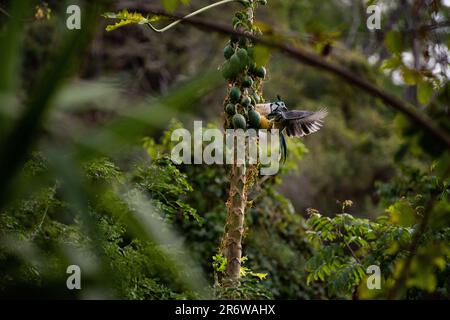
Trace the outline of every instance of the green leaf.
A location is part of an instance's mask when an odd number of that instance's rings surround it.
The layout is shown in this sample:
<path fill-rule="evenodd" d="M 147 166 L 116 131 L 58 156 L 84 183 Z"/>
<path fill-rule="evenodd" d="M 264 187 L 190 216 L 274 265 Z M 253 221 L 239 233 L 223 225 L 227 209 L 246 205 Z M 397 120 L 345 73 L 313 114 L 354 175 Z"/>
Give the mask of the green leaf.
<path fill-rule="evenodd" d="M 415 223 L 416 219 L 416 214 L 410 203 L 406 199 L 402 199 L 389 207 L 387 210 L 390 214 L 390 222 L 396 225 L 402 226 L 406 227 L 411 226 Z"/>
<path fill-rule="evenodd" d="M 121 20 L 113 25 L 108 25 L 105 30 L 109 32 L 131 24 L 147 24 L 145 23 L 160 21 L 161 17 L 156 15 L 145 17 L 140 13 L 137 12 L 131 13 L 126 10 L 123 10 L 117 13 L 111 12 L 105 12 L 102 16 L 107 19 L 114 19 Z"/>
<path fill-rule="evenodd" d="M 392 70 L 397 68 L 403 64 L 399 55 L 394 55 L 393 57 L 385 60 L 384 59 L 380 67 L 381 70 Z"/>
<path fill-rule="evenodd" d="M 406 84 L 410 85 L 414 85 L 421 81 L 421 76 L 416 70 L 410 69 L 404 66 L 402 66 L 401 70 L 403 79 Z"/>
<path fill-rule="evenodd" d="M 420 104 L 424 105 L 428 104 L 432 97 L 434 92 L 432 84 L 426 81 L 420 81 L 417 85 L 417 99 Z"/>
<path fill-rule="evenodd" d="M 176 8 L 178 4 L 178 0 L 163 0 L 163 5 L 164 9 L 170 13 L 172 13 Z"/>
<path fill-rule="evenodd" d="M 250 274 L 251 276 L 259 278 L 259 280 L 263 280 L 266 279 L 266 278 L 268 274 L 266 273 L 257 273 L 251 272 Z"/>
<path fill-rule="evenodd" d="M 310 274 L 308 274 L 306 283 L 309 287 L 310 284 L 313 280 L 313 275 L 311 272 Z"/>
<path fill-rule="evenodd" d="M 216 272 L 225 272 L 227 262 L 225 258 L 222 254 L 217 254 L 212 257 L 213 261 L 213 267 Z"/>
<path fill-rule="evenodd" d="M 422 267 L 420 270 L 414 271 L 412 276 L 408 278 L 406 283 L 407 287 L 414 287 L 425 290 L 432 293 L 435 289 L 437 284 L 437 280 L 433 268 Z M 411 269 L 419 269 L 413 266 L 417 263 L 413 260 Z"/>
<path fill-rule="evenodd" d="M 267 64 L 270 58 L 270 51 L 267 47 L 263 46 L 255 46 L 252 53 L 253 55 L 254 62 L 255 62 L 257 66 L 263 66 Z"/>
<path fill-rule="evenodd" d="M 385 39 L 385 44 L 387 48 L 392 54 L 401 53 L 403 48 L 403 38 L 400 32 L 396 31 L 389 31 L 386 36 Z"/>

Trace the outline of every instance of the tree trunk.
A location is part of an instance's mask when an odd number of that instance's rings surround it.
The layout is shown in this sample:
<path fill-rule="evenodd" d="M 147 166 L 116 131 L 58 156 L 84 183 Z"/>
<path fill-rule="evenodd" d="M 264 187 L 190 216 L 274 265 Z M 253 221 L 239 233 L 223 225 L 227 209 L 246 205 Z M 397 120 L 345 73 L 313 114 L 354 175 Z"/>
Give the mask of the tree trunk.
<path fill-rule="evenodd" d="M 223 276 L 221 280 L 221 284 L 226 287 L 233 287 L 239 285 L 242 253 L 242 241 L 244 233 L 245 223 L 245 213 L 247 205 L 247 201 L 248 191 L 252 184 L 255 176 L 258 172 L 258 165 L 246 165 L 247 157 L 243 164 L 239 164 L 235 163 L 231 166 L 229 190 L 227 204 L 227 214 L 224 234 L 221 240 L 220 252 L 226 260 L 226 268 Z M 246 14 L 251 25 L 253 25 L 253 16 L 254 6 L 246 8 Z M 238 81 L 230 81 L 229 86 L 240 86 L 241 92 L 248 94 L 248 88 L 244 88 Z M 257 82 L 251 90 L 260 91 L 261 87 L 261 82 Z M 247 156 L 248 146 L 248 140 L 245 144 Z"/>
<path fill-rule="evenodd" d="M 227 278 L 233 283 L 238 282 L 240 277 L 240 271 L 242 252 L 242 238 L 244 231 L 245 210 L 247 203 L 247 169 L 245 164 L 241 165 L 233 164 L 230 175 L 230 186 L 227 204 L 227 217 L 224 235 L 222 239 L 222 253 L 226 260 L 227 264 L 225 273 Z"/>

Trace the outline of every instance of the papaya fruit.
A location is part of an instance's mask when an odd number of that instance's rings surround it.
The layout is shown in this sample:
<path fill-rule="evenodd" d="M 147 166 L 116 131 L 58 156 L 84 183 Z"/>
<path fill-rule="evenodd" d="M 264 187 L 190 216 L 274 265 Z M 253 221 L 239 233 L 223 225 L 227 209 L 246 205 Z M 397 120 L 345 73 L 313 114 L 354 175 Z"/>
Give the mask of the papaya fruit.
<path fill-rule="evenodd" d="M 236 103 L 240 100 L 241 94 L 240 88 L 236 87 L 231 88 L 229 95 L 231 103 Z"/>
<path fill-rule="evenodd" d="M 252 128 L 259 129 L 260 127 L 261 116 L 260 115 L 257 111 L 253 110 L 251 110 L 248 112 L 249 124 Z"/>
<path fill-rule="evenodd" d="M 256 68 L 254 71 L 256 76 L 260 78 L 265 79 L 267 71 L 266 73 L 266 71 L 265 67 L 261 66 L 257 67 Z"/>
<path fill-rule="evenodd" d="M 246 121 L 244 116 L 240 114 L 235 114 L 232 119 L 232 123 L 234 128 L 237 129 L 246 129 Z"/>
<path fill-rule="evenodd" d="M 244 48 L 239 48 L 236 53 L 239 58 L 240 59 L 246 61 L 247 61 L 248 57 L 248 55 L 247 50 L 243 49 Z"/>
<path fill-rule="evenodd" d="M 242 86 L 246 88 L 250 88 L 253 84 L 253 80 L 250 76 L 246 76 L 243 80 L 242 82 Z"/>
<path fill-rule="evenodd" d="M 266 117 L 262 116 L 260 118 L 260 128 L 263 129 L 269 129 L 270 127 L 270 122 Z"/>
<path fill-rule="evenodd" d="M 225 112 L 230 115 L 230 116 L 235 114 L 236 113 L 236 109 L 234 104 L 227 104 L 225 108 Z"/>
<path fill-rule="evenodd" d="M 233 67 L 229 61 L 227 61 L 222 67 L 222 73 L 223 77 L 227 80 L 231 80 L 235 78 L 237 75 L 238 74 Z"/>
<path fill-rule="evenodd" d="M 261 99 L 259 95 L 255 92 L 254 92 L 251 97 L 254 102 L 255 105 L 261 102 Z"/>
<path fill-rule="evenodd" d="M 252 101 L 251 101 L 250 97 L 247 96 L 243 98 L 242 97 L 241 104 L 243 107 L 247 107 L 250 106 Z"/>
<path fill-rule="evenodd" d="M 234 53 L 234 50 L 231 45 L 227 45 L 224 49 L 224 56 L 227 60 L 231 58 Z"/>

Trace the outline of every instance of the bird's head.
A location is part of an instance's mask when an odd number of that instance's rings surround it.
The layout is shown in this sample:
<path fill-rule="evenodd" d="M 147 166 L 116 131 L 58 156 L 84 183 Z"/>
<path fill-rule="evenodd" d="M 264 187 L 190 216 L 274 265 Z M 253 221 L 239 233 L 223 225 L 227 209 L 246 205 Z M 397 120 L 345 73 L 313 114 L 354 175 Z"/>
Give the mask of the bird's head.
<path fill-rule="evenodd" d="M 270 118 L 274 118 L 278 116 L 283 112 L 287 112 L 288 110 L 288 109 L 283 101 L 279 100 L 280 101 L 274 102 L 271 105 L 271 113 L 267 116 Z"/>

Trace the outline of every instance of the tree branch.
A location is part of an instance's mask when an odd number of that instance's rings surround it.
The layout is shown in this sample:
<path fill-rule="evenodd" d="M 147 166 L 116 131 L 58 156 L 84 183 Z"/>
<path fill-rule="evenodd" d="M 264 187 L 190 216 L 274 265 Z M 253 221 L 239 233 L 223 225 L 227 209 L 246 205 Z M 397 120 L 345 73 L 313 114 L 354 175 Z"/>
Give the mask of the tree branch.
<path fill-rule="evenodd" d="M 317 54 L 301 48 L 291 46 L 272 39 L 258 37 L 250 34 L 244 33 L 221 24 L 198 18 L 187 18 L 183 22 L 199 28 L 217 32 L 222 34 L 239 36 L 248 38 L 256 43 L 278 50 L 282 53 L 291 57 L 303 63 L 333 74 L 373 96 L 380 99 L 386 104 L 405 115 L 409 120 L 421 128 L 445 146 L 450 149 L 450 136 L 434 124 L 431 119 L 426 116 L 421 114 L 407 103 L 401 100 L 371 83 L 363 79 L 346 69 L 342 67 L 327 61 Z M 182 19 L 184 15 L 170 14 L 160 9 L 143 4 L 138 5 L 132 2 L 128 2 L 120 5 L 123 8 L 138 8 L 153 14 L 167 17 L 173 19 Z"/>
<path fill-rule="evenodd" d="M 7 16 L 8 17 L 10 17 L 10 15 L 6 10 L 1 7 L 0 8 L 0 13 L 1 13 Z"/>

